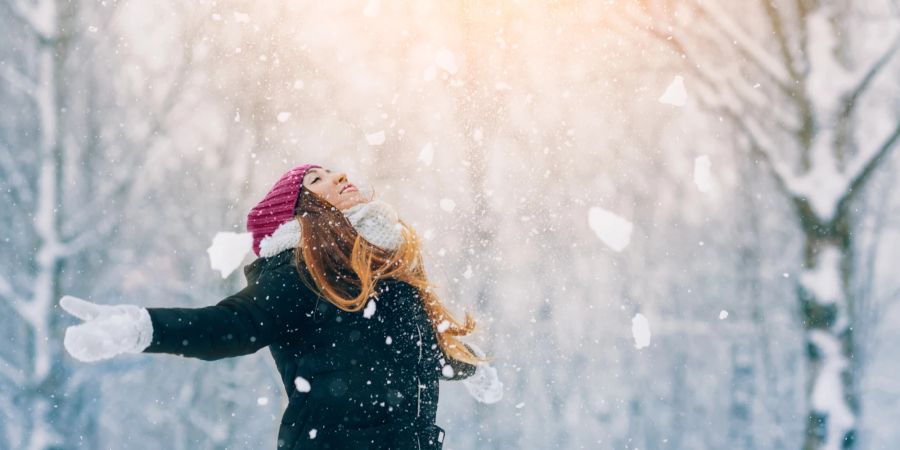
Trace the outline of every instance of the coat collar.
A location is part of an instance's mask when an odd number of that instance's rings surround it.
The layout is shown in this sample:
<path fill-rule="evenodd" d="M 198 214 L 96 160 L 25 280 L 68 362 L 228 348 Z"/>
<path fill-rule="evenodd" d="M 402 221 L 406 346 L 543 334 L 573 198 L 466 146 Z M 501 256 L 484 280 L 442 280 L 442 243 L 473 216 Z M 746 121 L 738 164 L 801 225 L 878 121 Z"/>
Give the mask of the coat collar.
<path fill-rule="evenodd" d="M 260 257 L 269 257 L 274 256 L 288 249 L 296 248 L 299 243 L 300 237 L 300 224 L 298 220 L 294 219 L 282 224 L 269 236 L 263 239 L 260 243 Z"/>

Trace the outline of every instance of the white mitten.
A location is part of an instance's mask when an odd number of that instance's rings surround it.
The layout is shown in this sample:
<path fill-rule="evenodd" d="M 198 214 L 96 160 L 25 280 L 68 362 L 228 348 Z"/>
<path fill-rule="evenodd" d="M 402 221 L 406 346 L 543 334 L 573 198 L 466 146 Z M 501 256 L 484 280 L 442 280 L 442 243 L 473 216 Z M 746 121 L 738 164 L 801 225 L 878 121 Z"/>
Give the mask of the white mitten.
<path fill-rule="evenodd" d="M 479 362 L 476 366 L 475 373 L 469 377 L 462 380 L 468 391 L 477 401 L 488 404 L 495 403 L 501 399 L 503 395 L 503 384 L 498 378 L 496 369 L 485 362 Z M 470 343 L 466 343 L 478 357 L 484 357 L 485 353 L 478 347 Z"/>
<path fill-rule="evenodd" d="M 70 355 L 82 361 L 89 362 L 111 358 L 122 353 L 140 353 L 150 345 L 153 335 L 153 327 L 148 311 L 144 308 L 133 305 L 104 305 L 92 303 L 79 298 L 67 295 L 61 298 L 60 306 L 69 313 L 85 321 L 85 323 L 67 327 L 64 338 L 64 346 Z"/>

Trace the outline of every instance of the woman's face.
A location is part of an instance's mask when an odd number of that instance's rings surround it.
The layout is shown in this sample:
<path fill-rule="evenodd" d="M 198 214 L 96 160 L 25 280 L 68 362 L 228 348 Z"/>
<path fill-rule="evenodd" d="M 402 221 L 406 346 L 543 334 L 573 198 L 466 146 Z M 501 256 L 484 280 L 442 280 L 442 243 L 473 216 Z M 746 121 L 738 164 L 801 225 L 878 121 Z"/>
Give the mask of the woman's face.
<path fill-rule="evenodd" d="M 303 184 L 306 188 L 323 198 L 340 211 L 367 201 L 354 185 L 348 181 L 345 173 L 322 168 L 312 168 L 304 174 Z"/>

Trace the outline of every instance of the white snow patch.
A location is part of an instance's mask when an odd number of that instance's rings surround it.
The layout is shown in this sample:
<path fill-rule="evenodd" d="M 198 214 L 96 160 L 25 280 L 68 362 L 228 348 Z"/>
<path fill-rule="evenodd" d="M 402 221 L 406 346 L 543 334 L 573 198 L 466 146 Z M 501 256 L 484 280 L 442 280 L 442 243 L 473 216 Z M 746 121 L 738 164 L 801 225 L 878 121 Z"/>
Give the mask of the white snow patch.
<path fill-rule="evenodd" d="M 438 52 L 435 58 L 435 64 L 440 68 L 451 74 L 455 74 L 457 72 L 458 68 L 456 64 L 454 54 L 450 50 L 445 48 L 441 48 Z"/>
<path fill-rule="evenodd" d="M 277 121 L 283 123 L 289 120 L 293 113 L 285 111 L 282 111 L 277 114 Z"/>
<path fill-rule="evenodd" d="M 719 317 L 720 320 L 723 320 L 727 318 L 729 314 L 728 311 L 724 310 L 721 310 L 718 317 Z"/>
<path fill-rule="evenodd" d="M 253 240 L 251 233 L 218 232 L 214 237 L 211 246 L 206 250 L 209 256 L 212 270 L 220 270 L 222 278 L 227 278 L 235 269 L 239 267 L 244 258 L 252 249 Z"/>
<path fill-rule="evenodd" d="M 295 80 L 293 84 L 293 88 L 296 90 L 300 90 L 304 88 L 305 86 L 305 84 L 303 80 L 297 79 L 299 80 Z"/>
<path fill-rule="evenodd" d="M 640 349 L 649 346 L 651 337 L 651 334 L 648 320 L 641 314 L 637 313 L 632 319 L 632 333 L 635 343 L 635 348 Z"/>
<path fill-rule="evenodd" d="M 311 439 L 315 439 L 317 435 L 317 429 L 314 428 L 309 431 L 309 438 Z"/>
<path fill-rule="evenodd" d="M 295 389 L 299 392 L 310 392 L 311 386 L 309 382 L 304 378 L 300 376 L 296 376 L 294 380 Z"/>
<path fill-rule="evenodd" d="M 372 317 L 375 313 L 376 311 L 376 303 L 374 299 L 370 299 L 365 308 L 363 312 L 363 314 L 364 318 L 368 319 Z"/>
<path fill-rule="evenodd" d="M 436 330 L 440 333 L 446 332 L 445 331 L 450 328 L 450 322 L 446 320 L 443 320 L 438 325 Z"/>
<path fill-rule="evenodd" d="M 678 74 L 669 85 L 663 94 L 659 97 L 658 101 L 661 103 L 680 107 L 685 105 L 687 100 L 687 93 L 684 84 L 684 78 Z"/>
<path fill-rule="evenodd" d="M 257 400 L 257 404 L 261 406 L 267 405 L 268 403 L 268 398 L 266 397 L 259 397 Z"/>
<path fill-rule="evenodd" d="M 421 162 L 426 166 L 430 166 L 433 160 L 434 150 L 432 145 L 430 142 L 425 144 L 421 150 L 417 160 Z"/>
<path fill-rule="evenodd" d="M 366 134 L 366 139 L 369 145 L 377 146 L 378 145 L 382 145 L 385 141 L 385 132 L 382 130 L 370 134 Z"/>
<path fill-rule="evenodd" d="M 800 282 L 803 288 L 814 295 L 817 301 L 822 304 L 834 304 L 841 296 L 841 285 L 839 268 L 841 255 L 839 251 L 833 247 L 827 247 L 820 252 L 817 267 L 814 269 L 804 269 L 800 276 Z"/>
<path fill-rule="evenodd" d="M 470 279 L 474 274 L 471 265 L 467 265 L 465 272 L 463 273 L 463 277 L 467 279 Z"/>
<path fill-rule="evenodd" d="M 599 207 L 591 207 L 589 211 L 588 218 L 589 226 L 601 240 L 605 244 L 615 251 L 620 252 L 629 244 L 633 226 L 631 222 L 611 212 Z"/>
<path fill-rule="evenodd" d="M 391 345 L 392 343 L 392 338 L 391 336 L 387 336 L 385 342 L 387 345 Z"/>
<path fill-rule="evenodd" d="M 439 204 L 441 209 L 448 212 L 452 212 L 455 208 L 456 204 L 453 200 L 448 198 L 445 198 L 440 200 Z"/>
<path fill-rule="evenodd" d="M 250 16 L 247 14 L 239 12 L 234 12 L 233 14 L 234 20 L 238 23 L 249 23 L 250 21 Z"/>
<path fill-rule="evenodd" d="M 515 408 L 520 409 L 524 407 L 525 405 L 525 403 L 523 402 L 521 402 L 517 404 L 516 403 Z"/>
<path fill-rule="evenodd" d="M 696 158 L 694 162 L 694 182 L 700 192 L 709 192 L 712 187 L 711 161 L 708 155 L 703 155 Z"/>

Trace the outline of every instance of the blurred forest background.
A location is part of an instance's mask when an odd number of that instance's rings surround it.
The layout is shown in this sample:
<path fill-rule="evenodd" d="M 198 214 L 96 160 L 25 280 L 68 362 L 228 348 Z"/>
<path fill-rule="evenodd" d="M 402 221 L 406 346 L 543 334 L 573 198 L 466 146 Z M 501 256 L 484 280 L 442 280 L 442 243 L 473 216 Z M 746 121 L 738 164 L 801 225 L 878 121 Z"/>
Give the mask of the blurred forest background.
<path fill-rule="evenodd" d="M 506 390 L 499 404 L 479 404 L 457 383 L 443 383 L 438 423 L 448 431 L 444 449 L 900 449 L 900 361 L 900 281 L 896 277 L 900 215 L 897 187 L 900 114 L 900 3 L 894 0 L 378 1 L 174 1 L 0 0 L 0 303 L 0 449 L 114 448 L 153 449 L 273 448 L 285 397 L 268 351 L 214 363 L 160 355 L 131 355 L 96 364 L 79 363 L 63 351 L 64 328 L 77 322 L 56 306 L 64 292 L 104 303 L 132 303 L 144 306 L 207 306 L 244 285 L 241 270 L 224 279 L 210 268 L 206 249 L 218 231 L 244 231 L 245 215 L 284 170 L 307 161 L 348 172 L 350 181 L 371 184 L 424 238 L 427 270 L 455 311 L 471 310 L 479 321 L 478 343 L 492 354 Z M 649 347 L 635 346 L 631 318 L 640 313 L 653 333 Z"/>

